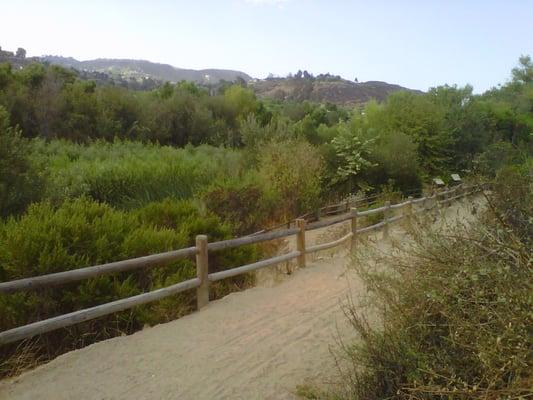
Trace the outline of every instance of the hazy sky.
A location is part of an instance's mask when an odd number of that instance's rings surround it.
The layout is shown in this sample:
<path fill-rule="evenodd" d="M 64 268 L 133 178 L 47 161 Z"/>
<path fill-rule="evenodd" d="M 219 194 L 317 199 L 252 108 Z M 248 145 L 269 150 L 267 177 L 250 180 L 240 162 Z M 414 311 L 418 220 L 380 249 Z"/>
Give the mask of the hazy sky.
<path fill-rule="evenodd" d="M 381 80 L 423 90 L 444 83 L 463 85 L 469 83 L 479 92 L 506 81 L 520 54 L 533 54 L 533 0 L 451 0 L 387 1 L 373 0 L 359 1 L 269 0 L 169 1 L 165 0 L 47 1 L 0 0 L 0 46 L 11 51 L 23 46 L 30 55 L 51 54 L 69 56 L 82 60 L 96 58 L 134 58 L 166 63 L 185 68 L 222 68 L 242 70 L 254 77 L 266 77 L 269 72 L 281 75 L 305 69 L 315 74 L 328 72 L 359 81 Z"/>

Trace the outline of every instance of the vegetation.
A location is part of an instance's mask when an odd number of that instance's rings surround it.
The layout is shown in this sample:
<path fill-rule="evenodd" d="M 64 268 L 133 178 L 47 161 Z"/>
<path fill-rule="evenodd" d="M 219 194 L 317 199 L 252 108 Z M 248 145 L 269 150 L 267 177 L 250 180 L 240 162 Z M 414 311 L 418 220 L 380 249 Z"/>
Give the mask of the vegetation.
<path fill-rule="evenodd" d="M 112 142 L 96 141 L 87 146 L 59 140 L 49 142 L 32 140 L 31 156 L 33 163 L 47 184 L 40 193 L 41 200 L 49 200 L 54 204 L 59 204 L 66 199 L 86 196 L 122 209 L 130 209 L 167 198 L 178 199 L 190 199 L 204 187 L 234 173 L 243 173 L 241 154 L 232 150 L 207 146 L 178 148 L 130 141 L 118 141 Z"/>
<path fill-rule="evenodd" d="M 403 249 L 404 257 L 384 256 L 376 266 L 357 263 L 374 301 L 370 308 L 352 304 L 346 311 L 354 329 L 360 334 L 360 341 L 343 347 L 349 362 L 338 364 L 352 366 L 340 371 L 344 385 L 334 394 L 319 393 L 311 388 L 301 388 L 301 395 L 307 398 L 366 399 L 497 399 L 526 398 L 532 395 L 531 384 L 533 378 L 530 368 L 533 345 L 531 334 L 532 317 L 531 276 L 532 182 L 525 169 L 503 169 L 496 179 L 493 195 L 488 198 L 491 210 L 472 226 L 457 227 L 451 232 L 421 232 L 417 235 L 415 248 Z M 381 315 L 382 324 L 370 323 L 369 315 Z"/>
<path fill-rule="evenodd" d="M 412 193 L 435 175 L 472 171 L 494 177 L 503 163 L 519 165 L 530 153 L 533 128 L 531 73 L 533 66 L 529 57 L 522 57 L 510 83 L 481 95 L 473 95 L 471 87 L 440 86 L 426 93 L 394 92 L 382 103 L 373 102 L 351 109 L 330 104 L 290 101 L 261 100 L 244 84 L 223 84 L 213 92 L 189 82 L 162 85 L 150 91 L 135 91 L 111 85 L 98 85 L 71 70 L 32 62 L 19 70 L 0 63 L 0 280 L 9 280 L 159 252 L 192 244 L 195 234 L 205 233 L 213 240 L 250 233 L 267 225 L 313 210 L 321 203 L 353 193 Z M 152 269 L 91 280 L 54 289 L 0 296 L 0 330 L 160 287 L 188 278 L 193 272 L 188 261 Z M 33 356 L 48 358 L 73 348 L 181 315 L 191 309 L 191 296 L 185 295 L 36 338 Z M 209 268 L 228 268 L 256 259 L 262 249 L 246 248 L 222 253 Z M 215 286 L 213 296 L 219 296 L 250 282 L 237 279 Z M 13 346 L 0 349 L 2 356 L 19 356 L 21 350 Z M 5 364 L 3 373 L 12 369 L 12 364 Z"/>
<path fill-rule="evenodd" d="M 400 245 L 392 255 L 375 250 L 375 262 L 370 265 L 367 256 L 362 263 L 356 254 L 354 264 L 367 287 L 367 294 L 360 297 L 361 302 L 352 302 L 344 310 L 359 338 L 356 342 L 343 343 L 337 364 L 341 384 L 327 390 L 307 385 L 298 388 L 299 397 L 310 399 L 523 399 L 533 396 L 531 366 L 533 354 L 532 327 L 532 279 L 531 252 L 533 232 L 532 158 L 523 158 L 521 164 L 506 166 L 498 171 L 487 196 L 488 209 L 474 218 L 474 222 L 446 228 L 437 232 L 423 227 L 413 231 L 414 245 Z"/>
<path fill-rule="evenodd" d="M 9 117 L 6 111 L 0 106 L 0 217 L 3 217 L 22 212 L 30 202 L 37 198 L 39 194 L 39 181 L 36 172 L 32 169 L 29 158 L 30 145 L 26 140 L 21 137 L 20 130 L 9 125 Z"/>
<path fill-rule="evenodd" d="M 330 102 L 339 105 L 348 106 L 358 104 L 362 104 L 372 99 L 380 101 L 386 100 L 387 96 L 394 92 L 405 90 L 410 90 L 398 85 L 378 81 L 360 82 L 356 78 L 352 81 L 344 79 L 337 75 L 332 75 L 328 73 L 314 76 L 307 71 L 303 71 L 299 70 L 296 74 L 290 74 L 286 77 L 278 77 L 270 76 L 264 80 L 251 81 L 249 84 L 257 92 L 259 96 L 272 98 L 280 100 L 303 101 Z M 418 90 L 412 92 L 421 93 Z"/>
<path fill-rule="evenodd" d="M 308 386 L 301 387 L 298 393 L 305 398 L 320 399 L 519 399 L 531 397 L 533 377 L 530 368 L 533 356 L 532 327 L 532 281 L 531 252 L 533 232 L 533 200 L 532 161 L 530 143 L 526 140 L 532 108 L 529 96 L 529 109 L 519 119 L 503 128 L 497 125 L 493 132 L 500 140 L 484 145 L 485 151 L 476 156 L 471 165 L 484 179 L 492 182 L 487 211 L 477 216 L 474 223 L 455 227 L 436 232 L 425 229 L 414 231 L 415 244 L 411 247 L 403 246 L 392 255 L 381 256 L 374 266 L 359 262 L 355 263 L 368 288 L 370 298 L 364 298 L 362 304 L 352 303 L 345 311 L 360 339 L 354 343 L 345 343 L 342 350 L 346 362 L 338 363 L 342 384 L 328 392 Z M 521 63 L 530 67 L 513 70 L 514 81 L 485 95 L 479 106 L 496 113 L 505 108 L 507 117 L 524 108 L 524 96 L 531 92 L 531 62 L 523 57 Z M 447 162 L 457 163 L 452 156 Z"/>
<path fill-rule="evenodd" d="M 10 219 L 0 226 L 0 281 L 7 281 L 162 252 L 194 245 L 195 235 L 208 232 L 213 241 L 232 237 L 231 227 L 212 214 L 201 212 L 191 201 L 176 201 L 168 199 L 160 202 L 154 202 L 130 212 L 116 210 L 108 205 L 85 198 L 64 201 L 61 206 L 55 207 L 47 202 L 32 205 L 20 219 Z M 52 288 L 0 296 L 0 327 L 4 330 L 52 316 L 94 306 L 170 285 L 196 276 L 196 268 L 193 261 L 185 260 L 158 267 L 104 276 L 62 286 L 60 289 Z M 36 339 L 31 345 L 47 358 L 86 344 L 123 333 L 133 332 L 144 326 L 171 320 L 193 310 L 195 297 L 186 292 L 160 301 L 78 325 L 60 332 L 51 332 Z M 214 253 L 210 258 L 210 270 L 214 271 L 247 263 L 256 258 L 257 251 L 251 246 Z M 217 298 L 246 285 L 251 279 L 240 277 L 214 286 L 212 296 Z M 17 368 L 19 360 L 16 347 L 2 349 L 6 361 L 0 368 L 2 374 L 10 373 Z"/>

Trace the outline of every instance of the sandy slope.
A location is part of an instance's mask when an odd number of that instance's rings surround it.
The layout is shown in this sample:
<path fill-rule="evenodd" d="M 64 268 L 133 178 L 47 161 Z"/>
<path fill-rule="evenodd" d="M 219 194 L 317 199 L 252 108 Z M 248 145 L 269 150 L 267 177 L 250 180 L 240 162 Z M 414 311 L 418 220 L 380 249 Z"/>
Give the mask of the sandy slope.
<path fill-rule="evenodd" d="M 338 333 L 347 340 L 354 334 L 346 324 L 340 306 L 350 292 L 355 293 L 365 290 L 352 271 L 346 268 L 350 264 L 345 246 L 329 254 L 320 254 L 318 259 L 310 260 L 308 267 L 282 279 L 278 271 L 262 272 L 261 285 L 211 303 L 206 309 L 169 323 L 150 328 L 129 336 L 110 339 L 64 355 L 47 364 L 13 379 L 0 382 L 0 399 L 6 399 L 291 399 L 296 386 L 308 379 L 314 381 L 326 380 L 333 373 L 333 359 L 329 351 Z M 348 226 L 344 224 L 311 232 L 308 243 L 323 242 L 340 235 Z M 447 220 L 465 219 L 470 214 L 468 202 L 460 202 L 445 210 Z M 397 224 L 392 230 L 393 237 L 399 238 L 406 234 Z M 381 232 L 368 236 L 371 241 L 381 238 Z M 386 251 L 388 243 L 380 240 L 378 245 Z"/>

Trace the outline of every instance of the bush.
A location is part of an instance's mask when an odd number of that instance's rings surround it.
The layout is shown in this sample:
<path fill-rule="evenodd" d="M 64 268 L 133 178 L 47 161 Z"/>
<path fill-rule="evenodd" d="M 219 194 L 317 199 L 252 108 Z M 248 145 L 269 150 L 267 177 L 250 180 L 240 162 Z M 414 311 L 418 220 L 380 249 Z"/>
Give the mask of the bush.
<path fill-rule="evenodd" d="M 0 217 L 5 217 L 11 214 L 23 212 L 28 205 L 39 198 L 40 194 L 40 183 L 38 178 L 33 169 L 29 159 L 29 154 L 30 150 L 28 142 L 22 138 L 19 130 L 9 126 L 9 118 L 7 113 L 4 108 L 0 106 Z"/>
<path fill-rule="evenodd" d="M 275 212 L 275 204 L 271 203 L 262 187 L 255 183 L 251 183 L 244 181 L 230 179 L 219 183 L 215 183 L 206 190 L 203 196 L 203 200 L 206 205 L 207 209 L 217 215 L 222 219 L 231 223 L 235 228 L 235 234 L 240 235 L 249 234 L 258 231 L 263 228 L 268 224 L 269 220 Z"/>
<path fill-rule="evenodd" d="M 488 146 L 487 150 L 479 155 L 474 162 L 474 165 L 477 173 L 485 177 L 494 178 L 496 174 L 502 167 L 520 163 L 521 159 L 519 150 L 510 143 L 501 141 L 492 144 Z"/>
<path fill-rule="evenodd" d="M 378 188 L 378 194 L 370 204 L 368 204 L 368 207 L 360 207 L 358 211 L 365 211 L 365 209 L 373 209 L 383 207 L 388 200 L 392 204 L 396 204 L 401 202 L 404 200 L 402 195 L 403 194 L 394 189 L 394 185 L 390 181 L 388 185 L 384 185 Z M 361 223 L 361 227 L 374 225 L 384 220 L 385 212 L 379 212 L 377 213 L 371 214 L 363 218 L 363 222 Z M 394 216 L 393 215 L 389 215 L 389 218 Z M 394 211 L 391 213 L 394 214 Z"/>
<path fill-rule="evenodd" d="M 208 234 L 210 242 L 233 236 L 230 227 L 211 214 L 202 214 L 191 202 L 168 199 L 131 212 L 121 211 L 104 204 L 82 198 L 66 201 L 58 208 L 49 203 L 33 204 L 20 219 L 12 218 L 0 225 L 0 280 L 7 281 L 157 253 L 190 246 L 198 233 Z M 51 288 L 0 296 L 0 331 L 54 316 L 101 304 L 173 284 L 196 276 L 196 269 L 192 260 L 182 260 L 162 266 L 109 275 Z M 66 351 L 125 332 L 130 333 L 147 324 L 164 322 L 182 315 L 194 309 L 195 296 L 186 292 L 157 302 L 83 323 L 63 330 L 51 332 L 36 338 L 40 355 L 51 357 Z M 256 259 L 255 248 L 248 246 L 215 253 L 210 259 L 210 272 L 246 264 Z M 238 277 L 213 286 L 212 297 L 219 297 L 250 282 L 248 277 Z M 0 350 L 5 358 L 17 353 L 17 348 L 11 344 Z M 6 374 L 13 365 L 8 363 L 0 373 Z"/>
<path fill-rule="evenodd" d="M 317 150 L 306 142 L 289 141 L 287 142 L 271 143 L 263 147 L 259 160 L 259 176 L 263 181 L 268 194 L 276 204 L 277 213 L 280 219 L 290 219 L 297 215 L 316 208 L 320 204 L 321 186 L 321 181 L 323 170 L 322 160 Z"/>
<path fill-rule="evenodd" d="M 117 141 L 112 143 L 100 141 L 87 145 L 79 145 L 61 141 L 54 141 L 47 143 L 36 141 L 33 145 L 33 158 L 46 175 L 47 184 L 44 196 L 55 204 L 59 204 L 66 198 L 72 198 L 83 196 L 121 208 L 128 209 L 142 206 L 153 201 L 159 201 L 166 198 L 189 199 L 197 192 L 212 182 L 222 177 L 239 173 L 241 169 L 241 155 L 233 150 L 208 146 L 190 147 L 180 149 L 137 142 Z"/>
<path fill-rule="evenodd" d="M 533 378 L 530 367 L 533 345 L 530 328 L 532 324 L 530 245 L 522 241 L 520 233 L 491 213 L 469 228 L 458 226 L 452 234 L 426 231 L 417 236 L 415 249 L 404 250 L 405 257 L 389 256 L 374 266 L 362 269 L 364 279 L 376 299 L 375 310 L 382 318 L 381 326 L 370 325 L 367 313 L 354 306 L 347 309 L 352 325 L 361 337 L 361 341 L 346 348 L 352 367 L 344 374 L 346 389 L 339 398 L 372 399 L 382 398 L 397 399 L 467 399 L 525 398 L 532 395 L 531 384 Z M 391 269 L 383 271 L 383 264 Z"/>
<path fill-rule="evenodd" d="M 530 243 L 533 239 L 533 221 L 531 220 L 533 213 L 533 158 L 528 158 L 525 163 L 521 165 L 507 166 L 501 169 L 497 174 L 493 184 L 494 194 L 492 197 L 493 207 L 494 211 L 498 213 L 499 217 L 516 232 L 524 243 Z"/>
<path fill-rule="evenodd" d="M 422 188 L 422 182 L 420 170 L 417 158 L 417 147 L 410 137 L 402 133 L 394 133 L 379 138 L 373 145 L 369 158 L 373 165 L 362 175 L 366 177 L 367 182 L 374 187 L 392 182 L 394 188 L 406 193 L 409 191 L 418 190 Z"/>

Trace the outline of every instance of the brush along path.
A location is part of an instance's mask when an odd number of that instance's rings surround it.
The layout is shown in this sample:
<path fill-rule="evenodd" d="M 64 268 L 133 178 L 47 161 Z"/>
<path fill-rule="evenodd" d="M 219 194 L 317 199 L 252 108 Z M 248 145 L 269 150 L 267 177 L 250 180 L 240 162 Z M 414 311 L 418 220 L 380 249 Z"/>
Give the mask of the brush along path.
<path fill-rule="evenodd" d="M 0 382 L 0 399 L 77 399 L 293 399 L 295 386 L 309 379 L 315 383 L 327 380 L 334 372 L 333 358 L 330 353 L 330 347 L 338 335 L 348 340 L 355 335 L 346 322 L 340 306 L 351 292 L 355 294 L 364 290 L 363 285 L 348 267 L 350 262 L 346 245 L 318 254 L 318 258 L 309 259 L 307 268 L 296 272 L 288 277 L 279 280 L 281 267 L 269 271 L 279 279 L 261 279 L 261 285 L 213 302 L 204 310 L 168 323 L 149 328 L 129 336 L 110 339 L 63 355 L 47 364 L 14 378 Z M 348 223 L 308 232 L 307 245 L 333 240 L 349 229 Z M 444 212 L 447 221 L 467 219 L 474 198 L 451 205 Z M 366 236 L 371 243 L 374 239 L 381 250 L 386 251 L 390 244 L 381 240 L 381 231 Z M 397 223 L 391 227 L 391 237 L 396 238 L 405 237 L 405 230 Z"/>

